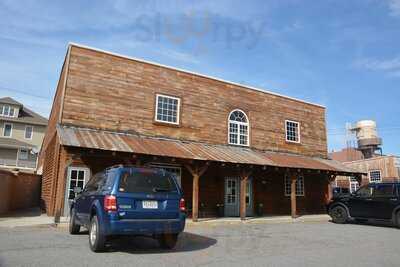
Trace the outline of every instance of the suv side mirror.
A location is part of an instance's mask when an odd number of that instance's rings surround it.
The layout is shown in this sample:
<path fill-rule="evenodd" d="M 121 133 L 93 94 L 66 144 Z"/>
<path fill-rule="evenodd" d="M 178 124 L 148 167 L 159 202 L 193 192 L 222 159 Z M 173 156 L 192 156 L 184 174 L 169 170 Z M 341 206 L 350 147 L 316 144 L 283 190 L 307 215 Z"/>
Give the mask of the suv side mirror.
<path fill-rule="evenodd" d="M 78 187 L 75 187 L 74 190 L 73 190 L 76 195 L 78 195 L 82 193 L 82 188 Z"/>

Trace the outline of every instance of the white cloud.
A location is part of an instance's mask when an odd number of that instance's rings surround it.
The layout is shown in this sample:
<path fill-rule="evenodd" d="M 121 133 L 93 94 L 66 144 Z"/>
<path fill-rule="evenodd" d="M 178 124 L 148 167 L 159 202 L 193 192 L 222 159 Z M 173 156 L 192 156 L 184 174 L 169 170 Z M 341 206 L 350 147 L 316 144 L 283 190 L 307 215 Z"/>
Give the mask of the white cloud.
<path fill-rule="evenodd" d="M 391 15 L 396 16 L 400 16 L 400 0 L 389 0 L 388 5 L 389 5 L 390 13 Z"/>
<path fill-rule="evenodd" d="M 385 60 L 374 59 L 368 58 L 359 60 L 354 63 L 354 65 L 356 68 L 369 70 L 374 71 L 378 71 L 387 73 L 389 76 L 394 77 L 400 77 L 400 56 L 398 56 L 391 59 L 383 59 Z"/>
<path fill-rule="evenodd" d="M 163 49 L 156 52 L 158 52 L 159 53 L 174 60 L 186 63 L 197 64 L 201 62 L 194 56 L 188 53 L 180 52 L 175 50 L 169 49 Z"/>

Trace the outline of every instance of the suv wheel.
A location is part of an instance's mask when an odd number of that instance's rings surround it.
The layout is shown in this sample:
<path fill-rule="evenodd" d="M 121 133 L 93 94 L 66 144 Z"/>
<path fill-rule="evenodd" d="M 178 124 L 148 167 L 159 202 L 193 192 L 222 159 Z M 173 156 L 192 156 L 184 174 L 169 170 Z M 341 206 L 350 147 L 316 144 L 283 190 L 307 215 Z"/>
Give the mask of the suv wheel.
<path fill-rule="evenodd" d="M 400 211 L 398 211 L 395 215 L 395 226 L 399 228 L 400 228 Z"/>
<path fill-rule="evenodd" d="M 336 223 L 342 224 L 347 222 L 349 217 L 345 208 L 341 206 L 337 206 L 331 209 L 329 214 L 331 217 L 333 222 Z"/>
<path fill-rule="evenodd" d="M 178 234 L 164 234 L 160 236 L 159 237 L 158 239 L 161 247 L 167 249 L 173 249 L 176 245 L 178 238 Z"/>
<path fill-rule="evenodd" d="M 75 235 L 79 233 L 80 231 L 80 224 L 79 226 L 76 222 L 76 213 L 74 208 L 72 208 L 70 214 L 69 229 L 69 233 L 73 235 Z"/>
<path fill-rule="evenodd" d="M 104 234 L 101 233 L 98 219 L 96 215 L 94 215 L 91 220 L 89 232 L 89 245 L 91 250 L 95 252 L 99 252 L 104 250 L 105 246 L 105 238 Z"/>

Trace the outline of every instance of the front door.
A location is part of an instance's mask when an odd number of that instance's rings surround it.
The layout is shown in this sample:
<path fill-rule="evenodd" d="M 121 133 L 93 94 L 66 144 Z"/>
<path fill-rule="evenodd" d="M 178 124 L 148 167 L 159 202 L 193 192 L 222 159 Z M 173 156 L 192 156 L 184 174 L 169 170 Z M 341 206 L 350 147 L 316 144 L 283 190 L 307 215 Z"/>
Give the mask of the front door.
<path fill-rule="evenodd" d="M 240 214 L 240 178 L 236 177 L 226 177 L 225 180 L 225 195 L 224 212 L 226 217 L 238 217 Z M 253 216 L 253 198 L 252 179 L 248 179 L 246 187 L 246 216 Z"/>
<path fill-rule="evenodd" d="M 77 187 L 81 187 L 79 188 L 83 189 L 89 178 L 90 172 L 88 168 L 78 167 L 69 167 L 67 173 L 67 180 L 65 197 L 64 208 L 64 216 L 69 216 L 70 207 L 71 203 L 74 199 L 76 196 L 74 190 Z"/>
<path fill-rule="evenodd" d="M 234 217 L 239 216 L 239 210 L 240 206 L 239 201 L 239 179 L 236 177 L 227 177 L 225 180 L 225 206 L 224 215 L 227 217 Z"/>

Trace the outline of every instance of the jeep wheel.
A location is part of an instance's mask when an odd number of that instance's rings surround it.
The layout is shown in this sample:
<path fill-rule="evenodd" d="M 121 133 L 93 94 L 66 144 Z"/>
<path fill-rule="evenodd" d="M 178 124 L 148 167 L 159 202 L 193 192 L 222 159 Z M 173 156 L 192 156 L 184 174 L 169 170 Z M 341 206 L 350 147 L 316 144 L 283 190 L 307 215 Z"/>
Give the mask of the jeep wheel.
<path fill-rule="evenodd" d="M 99 252 L 104 250 L 105 246 L 105 238 L 104 234 L 101 233 L 98 219 L 96 215 L 94 215 L 91 220 L 91 222 L 89 232 L 89 245 L 91 250 L 95 252 Z"/>
<path fill-rule="evenodd" d="M 164 234 L 160 236 L 159 237 L 158 239 L 161 247 L 167 249 L 172 249 L 176 246 L 178 238 L 178 234 Z"/>
<path fill-rule="evenodd" d="M 76 213 L 74 208 L 72 208 L 70 214 L 69 228 L 69 232 L 71 235 L 75 235 L 79 233 L 80 231 L 80 224 L 79 226 L 76 222 Z"/>
<path fill-rule="evenodd" d="M 331 217 L 333 222 L 335 223 L 342 224 L 347 222 L 349 217 L 345 208 L 341 206 L 336 206 L 330 210 L 330 214 L 329 214 Z"/>

